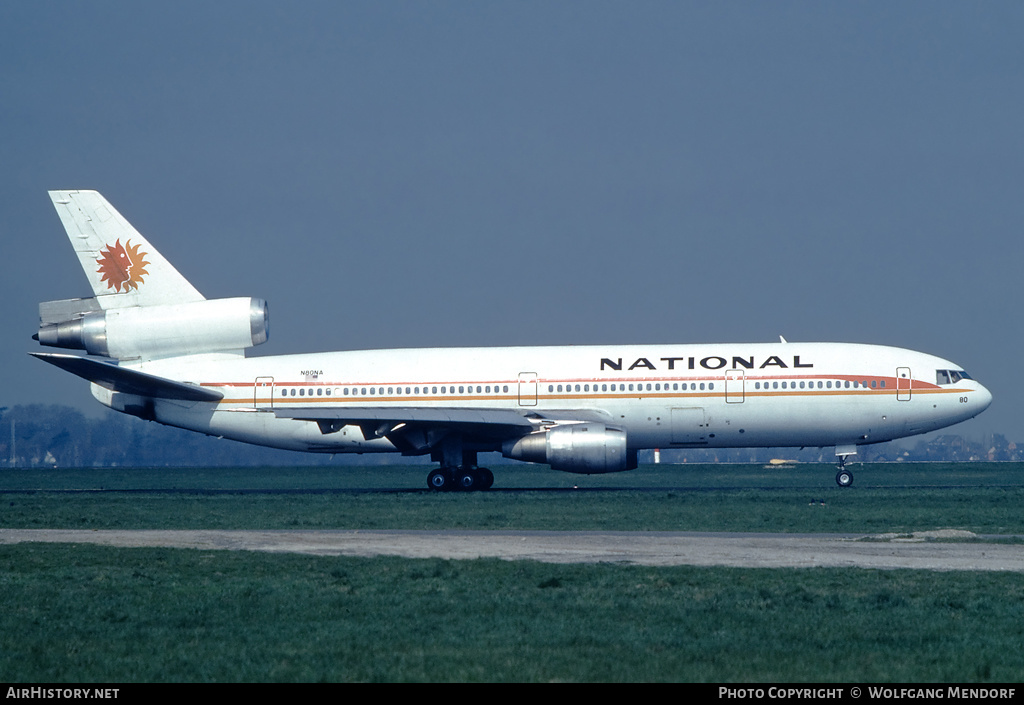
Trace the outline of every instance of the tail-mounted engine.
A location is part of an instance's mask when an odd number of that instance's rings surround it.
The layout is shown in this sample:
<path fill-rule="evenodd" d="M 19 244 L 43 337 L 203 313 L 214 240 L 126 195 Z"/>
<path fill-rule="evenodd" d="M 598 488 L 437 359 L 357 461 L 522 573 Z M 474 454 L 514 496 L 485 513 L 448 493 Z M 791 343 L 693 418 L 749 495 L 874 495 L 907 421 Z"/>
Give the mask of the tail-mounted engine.
<path fill-rule="evenodd" d="M 560 424 L 546 431 L 532 433 L 503 445 L 502 454 L 512 459 L 549 464 L 553 469 L 580 474 L 594 474 L 616 472 L 637 468 L 636 452 L 627 450 L 625 430 L 596 423 Z"/>
<path fill-rule="evenodd" d="M 131 359 L 153 359 L 173 356 L 246 349 L 265 342 L 269 335 L 269 314 L 266 302 L 261 299 L 240 297 L 178 304 L 102 309 L 95 298 L 45 302 L 40 305 L 40 330 L 35 337 L 42 345 L 84 350 L 91 354 L 122 360 Z"/>

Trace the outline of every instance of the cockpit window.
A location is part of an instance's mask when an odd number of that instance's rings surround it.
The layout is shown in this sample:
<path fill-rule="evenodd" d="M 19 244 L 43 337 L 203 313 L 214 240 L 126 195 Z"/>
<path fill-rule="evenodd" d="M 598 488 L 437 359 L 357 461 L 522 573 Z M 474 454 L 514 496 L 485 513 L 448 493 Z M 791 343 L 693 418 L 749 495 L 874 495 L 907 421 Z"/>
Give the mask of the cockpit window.
<path fill-rule="evenodd" d="M 936 372 L 938 385 L 954 384 L 964 379 L 972 380 L 972 377 L 962 370 L 937 370 Z"/>

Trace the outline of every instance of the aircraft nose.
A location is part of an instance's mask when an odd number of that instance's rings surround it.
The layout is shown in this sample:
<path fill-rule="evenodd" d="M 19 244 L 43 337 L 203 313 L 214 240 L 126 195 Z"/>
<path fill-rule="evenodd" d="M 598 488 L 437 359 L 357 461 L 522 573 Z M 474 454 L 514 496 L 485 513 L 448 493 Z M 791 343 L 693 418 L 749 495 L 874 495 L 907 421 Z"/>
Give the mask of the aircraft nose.
<path fill-rule="evenodd" d="M 972 396 L 971 402 L 976 415 L 988 408 L 992 402 L 993 398 L 991 393 L 987 388 L 980 384 L 978 384 L 978 389 Z"/>

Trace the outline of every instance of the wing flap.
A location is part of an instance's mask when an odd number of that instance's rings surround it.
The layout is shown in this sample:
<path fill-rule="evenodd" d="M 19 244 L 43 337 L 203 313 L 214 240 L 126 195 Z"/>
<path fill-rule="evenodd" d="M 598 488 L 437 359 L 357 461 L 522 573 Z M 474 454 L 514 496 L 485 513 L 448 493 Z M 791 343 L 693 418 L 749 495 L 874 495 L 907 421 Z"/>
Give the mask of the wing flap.
<path fill-rule="evenodd" d="M 219 401 L 224 397 L 221 392 L 149 374 L 90 358 L 73 355 L 52 353 L 28 353 L 33 356 L 109 390 L 146 397 L 191 401 L 200 401 L 213 402 Z"/>

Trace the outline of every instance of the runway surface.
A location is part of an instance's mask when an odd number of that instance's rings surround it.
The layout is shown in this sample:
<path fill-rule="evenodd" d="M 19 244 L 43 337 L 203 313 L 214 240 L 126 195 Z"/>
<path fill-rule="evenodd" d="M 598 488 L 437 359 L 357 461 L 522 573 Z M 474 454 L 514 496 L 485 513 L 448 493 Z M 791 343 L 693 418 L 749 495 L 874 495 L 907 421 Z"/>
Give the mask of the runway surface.
<path fill-rule="evenodd" d="M 158 546 L 212 550 L 239 550 L 298 553 L 329 556 L 396 556 L 414 558 L 532 560 L 553 563 L 616 563 L 656 566 L 683 565 L 786 568 L 801 567 L 855 567 L 859 568 L 994 571 L 1024 572 L 1024 545 L 991 542 L 964 531 L 921 532 L 913 535 L 821 535 L 652 532 L 462 531 L 340 531 L 154 530 L 68 530 L 0 529 L 0 544 L 31 542 L 86 543 L 122 547 Z"/>

